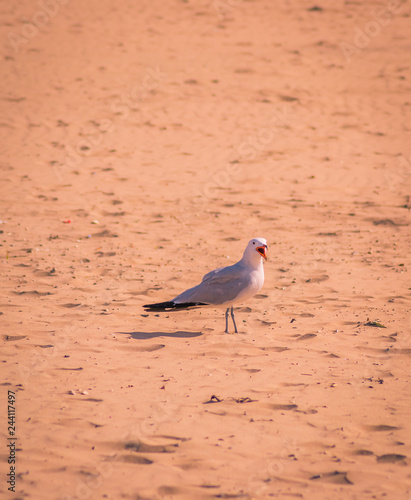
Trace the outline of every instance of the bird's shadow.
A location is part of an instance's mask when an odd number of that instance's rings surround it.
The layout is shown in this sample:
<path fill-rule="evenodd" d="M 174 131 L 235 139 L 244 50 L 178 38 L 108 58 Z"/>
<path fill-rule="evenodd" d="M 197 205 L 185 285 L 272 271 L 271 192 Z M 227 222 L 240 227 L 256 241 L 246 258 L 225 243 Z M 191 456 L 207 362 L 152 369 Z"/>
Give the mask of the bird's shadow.
<path fill-rule="evenodd" d="M 172 332 L 139 332 L 133 331 L 131 332 L 116 332 L 116 334 L 122 334 L 131 336 L 131 338 L 138 340 L 152 339 L 159 337 L 168 337 L 191 338 L 198 337 L 204 334 L 201 332 L 180 331 Z"/>

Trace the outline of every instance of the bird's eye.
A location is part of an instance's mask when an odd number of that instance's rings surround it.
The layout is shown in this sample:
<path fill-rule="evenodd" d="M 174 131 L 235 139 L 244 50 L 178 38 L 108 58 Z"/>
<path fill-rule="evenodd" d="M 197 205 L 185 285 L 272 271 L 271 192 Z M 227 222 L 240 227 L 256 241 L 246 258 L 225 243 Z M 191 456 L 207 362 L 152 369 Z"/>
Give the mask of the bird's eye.
<path fill-rule="evenodd" d="M 255 242 L 253 240 L 253 245 L 255 245 Z"/>

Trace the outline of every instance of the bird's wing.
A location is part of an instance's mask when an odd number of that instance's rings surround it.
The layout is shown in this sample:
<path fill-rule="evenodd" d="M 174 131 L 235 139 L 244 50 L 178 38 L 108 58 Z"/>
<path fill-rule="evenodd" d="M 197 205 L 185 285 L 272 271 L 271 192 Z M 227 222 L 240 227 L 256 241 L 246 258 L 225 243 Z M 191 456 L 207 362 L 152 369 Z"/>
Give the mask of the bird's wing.
<path fill-rule="evenodd" d="M 185 291 L 172 301 L 176 303 L 195 302 L 199 302 L 214 305 L 219 305 L 236 300 L 250 285 L 251 277 L 245 268 L 237 263 L 237 264 L 223 268 L 217 269 L 205 275 L 202 282 L 198 285 Z"/>
<path fill-rule="evenodd" d="M 218 268 L 214 270 L 210 272 L 209 272 L 203 276 L 202 281 L 203 282 L 207 280 L 211 277 L 218 273 L 220 271 L 226 268 Z"/>
<path fill-rule="evenodd" d="M 207 282 L 210 284 L 213 283 L 225 283 L 230 281 L 236 278 L 236 277 L 240 277 L 242 269 L 236 268 L 236 264 L 232 266 L 230 266 L 223 268 L 218 268 L 204 275 L 202 279 L 202 283 Z"/>

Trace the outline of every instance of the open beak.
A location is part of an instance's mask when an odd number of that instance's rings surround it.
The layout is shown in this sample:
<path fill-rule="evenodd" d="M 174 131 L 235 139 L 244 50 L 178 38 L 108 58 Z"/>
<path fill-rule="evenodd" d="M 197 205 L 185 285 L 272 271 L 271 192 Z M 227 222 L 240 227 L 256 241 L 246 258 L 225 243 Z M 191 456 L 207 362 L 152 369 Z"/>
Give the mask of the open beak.
<path fill-rule="evenodd" d="M 266 251 L 267 247 L 268 246 L 264 245 L 262 246 L 258 247 L 257 246 L 256 250 L 266 261 L 267 259 Z"/>

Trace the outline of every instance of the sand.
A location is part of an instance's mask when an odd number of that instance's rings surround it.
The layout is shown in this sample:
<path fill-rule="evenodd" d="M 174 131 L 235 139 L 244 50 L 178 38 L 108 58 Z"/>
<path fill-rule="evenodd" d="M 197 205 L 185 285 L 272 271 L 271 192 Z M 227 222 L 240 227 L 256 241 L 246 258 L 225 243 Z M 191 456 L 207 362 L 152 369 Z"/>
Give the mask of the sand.
<path fill-rule="evenodd" d="M 0 254 L 2 284 L 0 292 L 1 356 L 1 495 L 5 498 L 52 499 L 195 499 L 200 498 L 411 499 L 410 357 L 411 353 L 410 215 L 411 171 L 409 29 L 410 2 L 214 1 L 26 1 L 2 3 Z M 207 271 L 238 261 L 249 238 L 263 236 L 269 244 L 265 284 L 259 295 L 236 309 L 239 334 L 224 334 L 224 311 L 211 309 L 146 316 L 142 304 L 167 300 L 198 282 Z M 8 455 L 7 391 L 16 392 L 16 495 L 7 490 Z"/>

